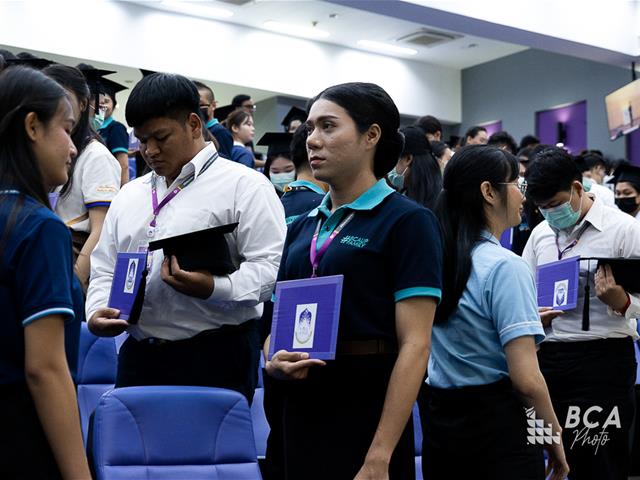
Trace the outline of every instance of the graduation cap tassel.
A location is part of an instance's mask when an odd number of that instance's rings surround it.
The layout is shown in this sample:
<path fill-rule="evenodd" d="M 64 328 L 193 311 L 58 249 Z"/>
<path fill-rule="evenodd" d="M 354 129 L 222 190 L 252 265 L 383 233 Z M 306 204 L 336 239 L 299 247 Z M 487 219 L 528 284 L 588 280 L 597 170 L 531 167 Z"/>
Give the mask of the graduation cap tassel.
<path fill-rule="evenodd" d="M 582 331 L 590 331 L 590 268 L 588 268 L 587 275 L 587 279 L 585 287 L 585 294 L 583 307 L 582 324 Z"/>

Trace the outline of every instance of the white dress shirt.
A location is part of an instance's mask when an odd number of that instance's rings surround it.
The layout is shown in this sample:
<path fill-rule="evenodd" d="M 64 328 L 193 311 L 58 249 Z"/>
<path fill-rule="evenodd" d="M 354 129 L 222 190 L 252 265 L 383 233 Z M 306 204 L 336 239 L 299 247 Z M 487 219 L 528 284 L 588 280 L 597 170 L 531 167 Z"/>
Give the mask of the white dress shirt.
<path fill-rule="evenodd" d="M 591 186 L 589 192 L 593 194 L 598 198 L 603 201 L 604 204 L 610 207 L 618 209 L 615 203 L 615 196 L 613 191 L 605 186 L 599 184 L 592 180 Z"/>
<path fill-rule="evenodd" d="M 577 244 L 563 255 L 563 259 L 576 256 L 587 257 L 609 257 L 640 258 L 640 222 L 616 208 L 607 207 L 600 198 L 595 196 L 594 203 L 581 222 L 569 232 L 553 230 L 545 220 L 533 230 L 523 252 L 523 258 L 535 272 L 537 266 L 558 260 L 558 249 L 556 245 L 556 234 L 561 252 L 576 239 L 584 224 L 589 224 L 580 236 Z M 627 310 L 624 317 L 616 314 L 596 297 L 594 277 L 597 265 L 595 261 L 580 261 L 578 300 L 577 307 L 554 319 L 551 328 L 544 330 L 547 335 L 545 341 L 560 341 L 565 342 L 628 337 L 638 338 L 636 318 L 640 317 L 640 296 L 631 294 L 631 304 Z M 582 331 L 582 315 L 587 275 L 590 283 L 590 331 Z"/>
<path fill-rule="evenodd" d="M 98 206 L 104 206 L 108 207 L 120 189 L 121 175 L 121 168 L 118 162 L 108 149 L 99 141 L 93 140 L 86 147 L 82 153 L 77 159 L 74 167 L 73 178 L 70 190 L 58 200 L 55 211 L 65 224 L 75 231 L 90 233 L 90 225 L 88 209 Z"/>
<path fill-rule="evenodd" d="M 211 227 L 239 222 L 237 229 L 226 237 L 233 262 L 239 269 L 227 276 L 214 276 L 214 292 L 208 300 L 202 300 L 179 293 L 161 279 L 160 272 L 164 256 L 162 250 L 151 252 L 144 302 L 139 322 L 127 330 L 137 339 L 152 337 L 173 340 L 189 338 L 202 331 L 226 325 L 237 325 L 261 316 L 263 302 L 270 298 L 276 279 L 286 232 L 283 208 L 270 182 L 261 174 L 229 160 L 218 157 L 206 171 L 201 172 L 202 165 L 216 152 L 214 146 L 210 143 L 186 165 L 173 183 L 168 188 L 162 176 L 157 181 L 157 193 L 159 201 L 193 172 L 197 172 L 196 178 L 166 205 L 157 216 L 157 225 L 153 238 L 148 238 L 148 228 L 153 216 L 151 197 L 151 173 L 127 183 L 113 201 L 105 220 L 100 240 L 91 257 L 92 272 L 86 303 L 86 314 L 89 319 L 98 308 L 107 307 L 117 252 L 136 252 L 145 248 L 150 240 L 157 240 Z"/>

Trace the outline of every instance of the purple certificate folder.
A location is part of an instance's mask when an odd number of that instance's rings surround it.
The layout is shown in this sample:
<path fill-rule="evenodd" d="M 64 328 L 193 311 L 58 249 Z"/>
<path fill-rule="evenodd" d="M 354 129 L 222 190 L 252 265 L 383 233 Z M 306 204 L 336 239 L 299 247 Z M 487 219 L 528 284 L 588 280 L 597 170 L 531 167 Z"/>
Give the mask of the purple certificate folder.
<path fill-rule="evenodd" d="M 135 323 L 140 313 L 144 292 L 145 285 L 147 253 L 118 253 L 117 257 L 108 306 L 120 310 L 120 318 L 129 321 L 129 323 Z"/>
<path fill-rule="evenodd" d="M 538 295 L 538 305 L 541 307 L 551 307 L 558 310 L 570 310 L 576 308 L 578 295 L 579 263 L 580 258 L 576 256 L 562 260 L 542 265 L 537 268 L 536 280 Z"/>
<path fill-rule="evenodd" d="M 275 353 L 280 350 L 309 352 L 310 358 L 326 360 L 331 360 L 335 359 L 343 280 L 343 275 L 278 282 L 275 293 L 276 297 L 274 309 L 268 358 L 271 359 Z"/>

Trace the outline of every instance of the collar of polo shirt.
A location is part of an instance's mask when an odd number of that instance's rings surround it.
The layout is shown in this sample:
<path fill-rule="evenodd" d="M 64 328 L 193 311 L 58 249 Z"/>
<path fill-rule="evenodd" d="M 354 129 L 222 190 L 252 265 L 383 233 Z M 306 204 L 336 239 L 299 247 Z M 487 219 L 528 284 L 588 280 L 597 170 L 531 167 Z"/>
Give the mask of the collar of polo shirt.
<path fill-rule="evenodd" d="M 385 179 L 381 179 L 369 189 L 351 203 L 339 207 L 336 211 L 344 209 L 359 210 L 371 210 L 380 204 L 384 199 L 395 191 L 387 184 Z M 320 212 L 327 217 L 331 217 L 330 204 L 330 195 L 328 192 L 323 199 L 320 205 L 309 213 L 307 217 L 316 217 Z"/>

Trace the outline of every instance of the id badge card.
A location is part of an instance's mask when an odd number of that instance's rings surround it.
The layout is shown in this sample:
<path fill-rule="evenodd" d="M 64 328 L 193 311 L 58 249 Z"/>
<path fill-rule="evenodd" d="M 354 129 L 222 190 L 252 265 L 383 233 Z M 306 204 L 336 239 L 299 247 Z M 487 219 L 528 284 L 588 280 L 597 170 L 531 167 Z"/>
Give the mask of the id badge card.
<path fill-rule="evenodd" d="M 147 255 L 146 253 L 118 253 L 117 257 L 108 306 L 112 308 L 120 310 L 120 318 L 132 322 L 129 320 L 137 320 L 136 315 L 137 306 L 141 306 L 141 302 L 144 294 Z"/>
<path fill-rule="evenodd" d="M 343 281 L 343 275 L 330 276 L 280 282 L 276 284 L 274 309 L 268 357 L 269 361 L 277 351 L 281 350 L 303 352 L 308 352 L 310 358 L 329 360 L 335 359 L 338 328 L 339 324 L 341 300 Z"/>

